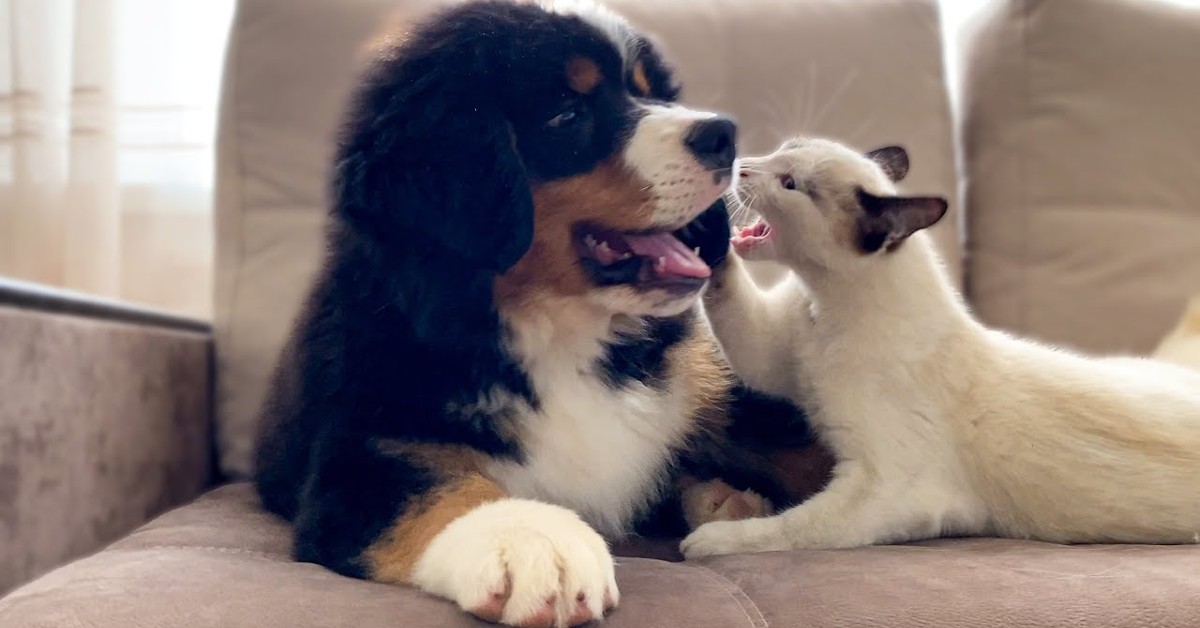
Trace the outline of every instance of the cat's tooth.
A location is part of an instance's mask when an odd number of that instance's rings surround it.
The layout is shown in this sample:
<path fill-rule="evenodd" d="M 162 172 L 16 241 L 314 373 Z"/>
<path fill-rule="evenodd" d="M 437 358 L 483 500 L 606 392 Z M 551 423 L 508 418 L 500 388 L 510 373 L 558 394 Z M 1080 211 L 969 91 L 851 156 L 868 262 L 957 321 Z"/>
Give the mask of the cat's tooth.
<path fill-rule="evenodd" d="M 655 270 L 660 271 L 664 269 L 666 264 L 666 261 L 665 257 L 658 257 L 655 262 Z"/>
<path fill-rule="evenodd" d="M 629 259 L 633 257 L 632 253 L 628 252 L 622 254 L 617 258 L 620 260 L 625 260 Z"/>
<path fill-rule="evenodd" d="M 700 247 L 698 246 L 693 248 L 693 252 L 698 256 L 700 255 Z"/>
<path fill-rule="evenodd" d="M 594 236 L 590 235 L 586 235 L 584 239 L 585 244 L 590 248 L 596 248 L 597 242 Z"/>

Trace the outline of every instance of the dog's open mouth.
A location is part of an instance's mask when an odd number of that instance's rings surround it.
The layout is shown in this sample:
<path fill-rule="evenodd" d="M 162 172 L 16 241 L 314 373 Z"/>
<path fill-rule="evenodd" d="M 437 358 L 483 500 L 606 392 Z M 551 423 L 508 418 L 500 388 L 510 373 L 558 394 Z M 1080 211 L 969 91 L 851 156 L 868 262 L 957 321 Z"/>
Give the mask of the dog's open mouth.
<path fill-rule="evenodd" d="M 624 232 L 596 225 L 581 225 L 575 229 L 574 244 L 585 271 L 599 285 L 629 284 L 639 288 L 650 289 L 660 288 L 676 291 L 688 291 L 700 289 L 711 274 L 711 270 L 700 256 L 699 247 L 690 246 L 689 225 L 675 231 Z"/>

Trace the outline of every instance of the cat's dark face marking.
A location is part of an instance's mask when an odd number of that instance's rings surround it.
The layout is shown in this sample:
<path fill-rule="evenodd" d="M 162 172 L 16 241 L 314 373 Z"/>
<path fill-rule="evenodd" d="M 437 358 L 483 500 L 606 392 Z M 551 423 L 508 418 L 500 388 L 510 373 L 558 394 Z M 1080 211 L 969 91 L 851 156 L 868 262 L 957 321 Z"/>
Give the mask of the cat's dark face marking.
<path fill-rule="evenodd" d="M 949 208 L 945 199 L 932 197 L 876 196 L 860 186 L 856 190 L 855 199 L 860 210 L 857 220 L 859 249 L 866 254 L 873 254 L 881 249 L 888 253 L 894 252 L 915 232 L 938 223 Z M 870 151 L 864 156 L 875 162 L 892 183 L 898 183 L 908 175 L 910 161 L 907 152 L 903 147 L 892 145 Z"/>
<path fill-rule="evenodd" d="M 861 251 L 866 254 L 872 254 L 882 249 L 887 253 L 895 252 L 914 232 L 927 228 L 940 221 L 949 208 L 945 199 L 934 197 L 877 196 L 859 188 L 857 192 L 857 201 L 861 210 L 857 218 L 858 244 Z"/>

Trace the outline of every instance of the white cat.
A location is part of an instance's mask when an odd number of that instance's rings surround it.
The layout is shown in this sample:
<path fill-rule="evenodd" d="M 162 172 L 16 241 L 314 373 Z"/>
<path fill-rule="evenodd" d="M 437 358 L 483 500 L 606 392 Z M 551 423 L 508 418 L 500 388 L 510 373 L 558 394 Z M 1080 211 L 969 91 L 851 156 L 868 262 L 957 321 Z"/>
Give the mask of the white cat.
<path fill-rule="evenodd" d="M 811 422 L 838 459 L 831 482 L 819 495 L 774 517 L 704 524 L 682 543 L 686 557 L 802 548 L 839 548 L 922 539 L 943 535 L 996 535 L 1059 542 L 1200 543 L 1200 372 L 1161 362 L 1132 358 L 1088 358 L 988 329 L 973 318 L 946 276 L 924 229 L 939 221 L 948 208 L 942 198 L 898 196 L 894 183 L 906 175 L 909 160 L 901 147 L 888 147 L 863 156 L 833 141 L 792 139 L 769 157 L 742 159 L 737 196 L 766 220 L 734 236 L 732 252 L 705 299 L 709 318 L 736 371 L 751 387 L 786 396 L 812 410 Z M 739 257 L 780 261 L 797 274 L 768 293 L 751 281 Z"/>

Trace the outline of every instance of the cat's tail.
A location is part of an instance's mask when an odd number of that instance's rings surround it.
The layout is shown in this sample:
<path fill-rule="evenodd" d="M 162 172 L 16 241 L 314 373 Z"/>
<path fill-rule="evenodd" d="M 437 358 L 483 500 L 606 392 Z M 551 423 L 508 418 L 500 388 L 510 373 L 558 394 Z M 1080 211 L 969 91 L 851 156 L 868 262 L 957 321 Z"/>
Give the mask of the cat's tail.
<path fill-rule="evenodd" d="M 1187 305 L 1181 318 L 1174 329 L 1162 340 L 1152 355 L 1154 358 L 1193 368 L 1200 369 L 1200 294 L 1191 299 Z"/>

